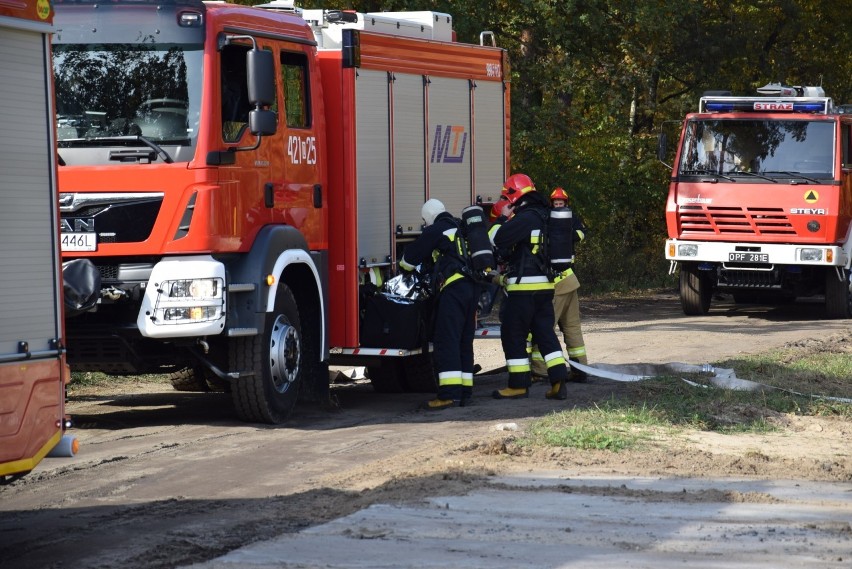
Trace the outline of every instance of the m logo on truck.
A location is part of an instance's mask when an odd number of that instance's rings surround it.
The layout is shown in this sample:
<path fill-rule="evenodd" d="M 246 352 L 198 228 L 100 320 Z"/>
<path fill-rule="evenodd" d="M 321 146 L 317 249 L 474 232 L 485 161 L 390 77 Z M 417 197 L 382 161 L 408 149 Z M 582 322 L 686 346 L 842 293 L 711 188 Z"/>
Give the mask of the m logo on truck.
<path fill-rule="evenodd" d="M 464 126 L 454 125 L 437 125 L 436 127 L 430 163 L 462 163 L 464 159 L 467 138 L 468 134 L 465 131 Z"/>

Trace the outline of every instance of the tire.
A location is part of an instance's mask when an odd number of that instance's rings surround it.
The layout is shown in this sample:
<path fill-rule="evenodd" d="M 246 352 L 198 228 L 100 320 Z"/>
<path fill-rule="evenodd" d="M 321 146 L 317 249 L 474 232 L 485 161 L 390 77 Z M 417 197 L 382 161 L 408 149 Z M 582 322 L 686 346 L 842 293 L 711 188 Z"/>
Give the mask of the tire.
<path fill-rule="evenodd" d="M 230 392 L 230 383 L 217 377 L 202 366 L 195 366 L 190 368 L 185 368 L 176 372 L 169 374 L 169 379 L 173 387 L 176 391 L 189 392 Z"/>
<path fill-rule="evenodd" d="M 712 296 L 712 284 L 709 278 L 701 274 L 695 265 L 684 264 L 681 268 L 679 281 L 680 287 L 680 298 L 682 307 L 684 314 L 692 316 L 697 315 L 704 315 L 709 312 Z"/>
<path fill-rule="evenodd" d="M 208 392 L 210 389 L 204 376 L 203 372 L 196 367 L 184 368 L 176 372 L 169 374 L 168 378 L 174 390 L 184 392 Z"/>
<path fill-rule="evenodd" d="M 825 310 L 827 319 L 843 319 L 852 317 L 852 291 L 850 291 L 850 273 L 847 269 L 842 269 L 843 280 L 838 279 L 836 272 L 832 267 L 825 270 Z"/>
<path fill-rule="evenodd" d="M 299 312 L 293 293 L 285 283 L 279 283 L 274 311 L 266 316 L 266 324 L 264 332 L 255 336 L 232 339 L 229 352 L 231 369 L 252 374 L 233 381 L 232 396 L 237 416 L 244 421 L 277 424 L 283 423 L 290 415 L 297 401 L 299 389 L 307 372 L 303 363 L 304 353 Z"/>
<path fill-rule="evenodd" d="M 437 378 L 435 373 L 431 355 L 429 352 L 402 358 L 399 364 L 403 372 L 403 387 L 406 392 L 417 393 L 436 393 L 438 387 Z"/>
<path fill-rule="evenodd" d="M 371 366 L 367 366 L 367 376 L 370 380 L 374 390 L 379 393 L 401 393 L 405 391 L 402 380 L 403 372 L 402 367 L 396 358 L 386 358 L 381 365 Z"/>

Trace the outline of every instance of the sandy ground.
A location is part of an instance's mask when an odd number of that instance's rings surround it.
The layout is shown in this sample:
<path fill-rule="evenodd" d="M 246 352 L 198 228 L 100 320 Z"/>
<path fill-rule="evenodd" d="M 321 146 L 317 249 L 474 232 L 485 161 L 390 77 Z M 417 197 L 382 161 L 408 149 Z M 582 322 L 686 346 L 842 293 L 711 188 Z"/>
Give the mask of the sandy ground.
<path fill-rule="evenodd" d="M 722 435 L 694 432 L 659 436 L 649 448 L 620 452 L 560 449 L 530 450 L 516 443 L 529 421 L 565 406 L 591 406 L 629 388 L 627 384 L 595 378 L 584 384 L 573 384 L 566 403 L 545 400 L 545 386 L 535 385 L 528 400 L 495 401 L 487 394 L 506 383 L 505 373 L 477 375 L 476 406 L 431 413 L 418 410 L 423 394 L 379 395 L 363 380 L 334 385 L 335 408 L 300 407 L 288 424 L 274 428 L 233 421 L 227 394 L 178 393 L 161 386 L 124 386 L 122 390 L 72 391 L 68 402 L 83 449 L 72 459 L 47 459 L 26 478 L 0 489 L 0 566 L 53 568 L 174 567 L 213 560 L 248 544 L 305 533 L 339 535 L 334 523 L 347 525 L 363 511 L 403 508 L 402 518 L 388 518 L 400 532 L 411 507 L 435 507 L 452 499 L 460 511 L 472 510 L 503 484 L 535 486 L 537 499 L 556 501 L 552 481 L 581 480 L 572 490 L 558 489 L 561 499 L 603 496 L 616 511 L 625 494 L 647 509 L 647 536 L 666 516 L 655 508 L 691 504 L 740 504 L 759 509 L 779 504 L 794 506 L 802 500 L 781 492 L 730 490 L 724 481 L 745 480 L 786 489 L 822 483 L 836 490 L 808 502 L 825 506 L 816 522 L 780 516 L 775 528 L 805 542 L 796 555 L 822 550 L 813 563 L 843 566 L 852 558 L 850 547 L 852 510 L 838 496 L 852 488 L 852 459 L 849 451 L 852 423 L 837 418 L 778 416 L 778 430 L 772 434 Z M 684 318 L 673 294 L 661 294 L 643 298 L 583 302 L 584 332 L 592 364 L 713 363 L 796 343 L 805 351 L 845 351 L 852 334 L 849 321 L 818 320 L 819 305 L 791 305 L 768 309 L 717 302 L 708 317 Z M 672 480 L 703 479 L 701 490 L 656 494 L 612 480 Z M 486 372 L 504 364 L 498 340 L 480 340 L 476 358 Z M 310 560 L 285 567 L 410 566 L 398 564 L 337 565 Z M 757 566 L 754 557 L 724 558 L 734 566 Z M 670 546 L 685 556 L 696 544 L 687 540 Z M 774 532 L 763 521 L 753 543 Z M 723 566 L 712 554 L 694 566 Z M 709 513 L 694 523 L 724 523 Z M 510 516 L 510 509 L 491 511 L 490 516 Z M 493 566 L 513 566 L 509 556 Z M 822 543 L 837 543 L 829 552 Z"/>

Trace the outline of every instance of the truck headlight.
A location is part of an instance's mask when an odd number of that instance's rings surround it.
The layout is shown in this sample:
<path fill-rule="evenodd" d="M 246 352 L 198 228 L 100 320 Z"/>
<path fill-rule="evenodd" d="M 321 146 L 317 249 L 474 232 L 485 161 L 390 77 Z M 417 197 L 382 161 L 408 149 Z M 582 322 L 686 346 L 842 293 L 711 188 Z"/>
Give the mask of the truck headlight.
<path fill-rule="evenodd" d="M 804 261 L 817 262 L 823 260 L 823 250 L 818 248 L 803 248 L 799 250 L 799 257 L 800 261 Z"/>
<path fill-rule="evenodd" d="M 696 257 L 698 253 L 698 245 L 694 244 L 678 244 L 678 256 L 683 257 Z"/>
<path fill-rule="evenodd" d="M 190 298 L 194 299 L 217 298 L 220 296 L 221 286 L 220 279 L 212 278 L 204 279 L 192 279 L 167 281 L 163 283 L 162 289 L 167 297 L 172 298 Z"/>
<path fill-rule="evenodd" d="M 218 318 L 221 313 L 220 307 L 214 306 L 205 306 L 201 307 L 188 307 L 168 308 L 163 311 L 163 319 L 168 322 L 178 322 L 183 321 L 196 322 L 213 320 Z"/>

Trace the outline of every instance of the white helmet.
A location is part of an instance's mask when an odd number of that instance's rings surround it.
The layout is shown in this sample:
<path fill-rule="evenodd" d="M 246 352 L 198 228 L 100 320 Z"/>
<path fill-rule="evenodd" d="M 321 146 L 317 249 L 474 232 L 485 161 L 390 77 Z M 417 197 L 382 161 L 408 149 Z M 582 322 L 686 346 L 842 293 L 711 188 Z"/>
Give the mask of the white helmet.
<path fill-rule="evenodd" d="M 421 216 L 427 226 L 432 225 L 436 217 L 441 213 L 446 211 L 444 204 L 440 201 L 436 199 L 430 199 L 423 204 L 421 211 Z"/>

